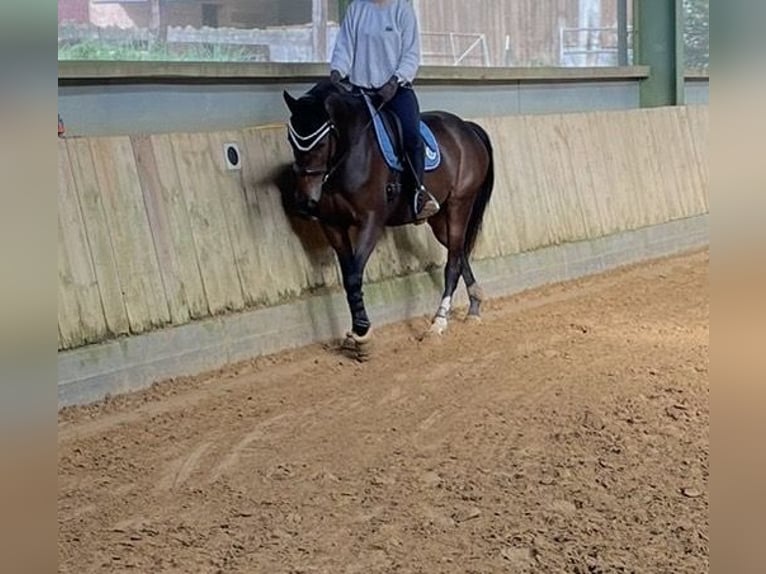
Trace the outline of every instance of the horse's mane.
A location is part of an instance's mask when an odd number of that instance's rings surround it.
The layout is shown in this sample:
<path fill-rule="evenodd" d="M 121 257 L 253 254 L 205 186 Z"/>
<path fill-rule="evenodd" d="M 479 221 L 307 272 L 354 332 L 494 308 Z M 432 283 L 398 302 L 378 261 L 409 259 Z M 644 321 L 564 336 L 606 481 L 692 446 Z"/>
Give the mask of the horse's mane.
<path fill-rule="evenodd" d="M 323 79 L 318 82 L 299 99 L 313 99 L 319 102 L 324 103 L 328 96 L 332 94 L 339 93 L 339 90 L 327 79 Z"/>

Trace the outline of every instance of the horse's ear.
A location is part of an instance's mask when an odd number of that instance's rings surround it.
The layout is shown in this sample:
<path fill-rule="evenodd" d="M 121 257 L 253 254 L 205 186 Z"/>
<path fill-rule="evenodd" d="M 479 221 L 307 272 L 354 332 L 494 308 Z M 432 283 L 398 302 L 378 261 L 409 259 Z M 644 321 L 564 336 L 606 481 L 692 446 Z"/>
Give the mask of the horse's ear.
<path fill-rule="evenodd" d="M 294 107 L 297 101 L 295 98 L 290 95 L 287 91 L 283 91 L 283 97 L 286 104 L 288 108 L 291 112 L 294 112 Z"/>

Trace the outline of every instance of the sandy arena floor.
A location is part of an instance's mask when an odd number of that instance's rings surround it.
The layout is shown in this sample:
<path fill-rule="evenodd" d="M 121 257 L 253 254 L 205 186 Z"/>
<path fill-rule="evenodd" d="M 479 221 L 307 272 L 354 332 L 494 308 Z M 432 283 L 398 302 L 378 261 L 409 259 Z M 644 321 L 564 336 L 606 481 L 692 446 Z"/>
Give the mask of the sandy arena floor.
<path fill-rule="evenodd" d="M 64 410 L 59 415 L 59 572 L 288 573 L 637 573 L 700 574 L 708 571 L 709 390 L 708 373 L 708 252 L 699 252 L 486 303 L 482 324 L 453 321 L 445 337 L 417 342 L 426 319 L 379 329 L 372 361 L 359 365 L 317 345 L 195 378 L 175 381 L 98 405 Z"/>

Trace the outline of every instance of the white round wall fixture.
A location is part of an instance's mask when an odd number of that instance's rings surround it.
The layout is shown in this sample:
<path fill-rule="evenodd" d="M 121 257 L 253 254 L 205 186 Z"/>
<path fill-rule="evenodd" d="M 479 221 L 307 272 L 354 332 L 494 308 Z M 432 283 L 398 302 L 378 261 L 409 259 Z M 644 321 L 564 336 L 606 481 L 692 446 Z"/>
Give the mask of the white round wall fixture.
<path fill-rule="evenodd" d="M 224 157 L 227 170 L 241 170 L 242 162 L 238 144 L 233 142 L 224 144 Z"/>

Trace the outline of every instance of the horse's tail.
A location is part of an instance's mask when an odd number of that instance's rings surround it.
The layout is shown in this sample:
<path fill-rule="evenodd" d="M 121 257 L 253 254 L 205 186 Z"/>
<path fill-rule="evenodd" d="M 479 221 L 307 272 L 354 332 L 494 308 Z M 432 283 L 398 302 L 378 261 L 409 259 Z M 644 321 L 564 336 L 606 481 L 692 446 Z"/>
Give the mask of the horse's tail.
<path fill-rule="evenodd" d="M 493 147 L 486 131 L 480 126 L 473 122 L 466 122 L 481 140 L 486 148 L 489 158 L 489 162 L 487 172 L 481 188 L 474 201 L 466 230 L 465 243 L 464 248 L 466 257 L 470 256 L 481 228 L 484 214 L 491 197 L 494 185 L 494 170 Z"/>

